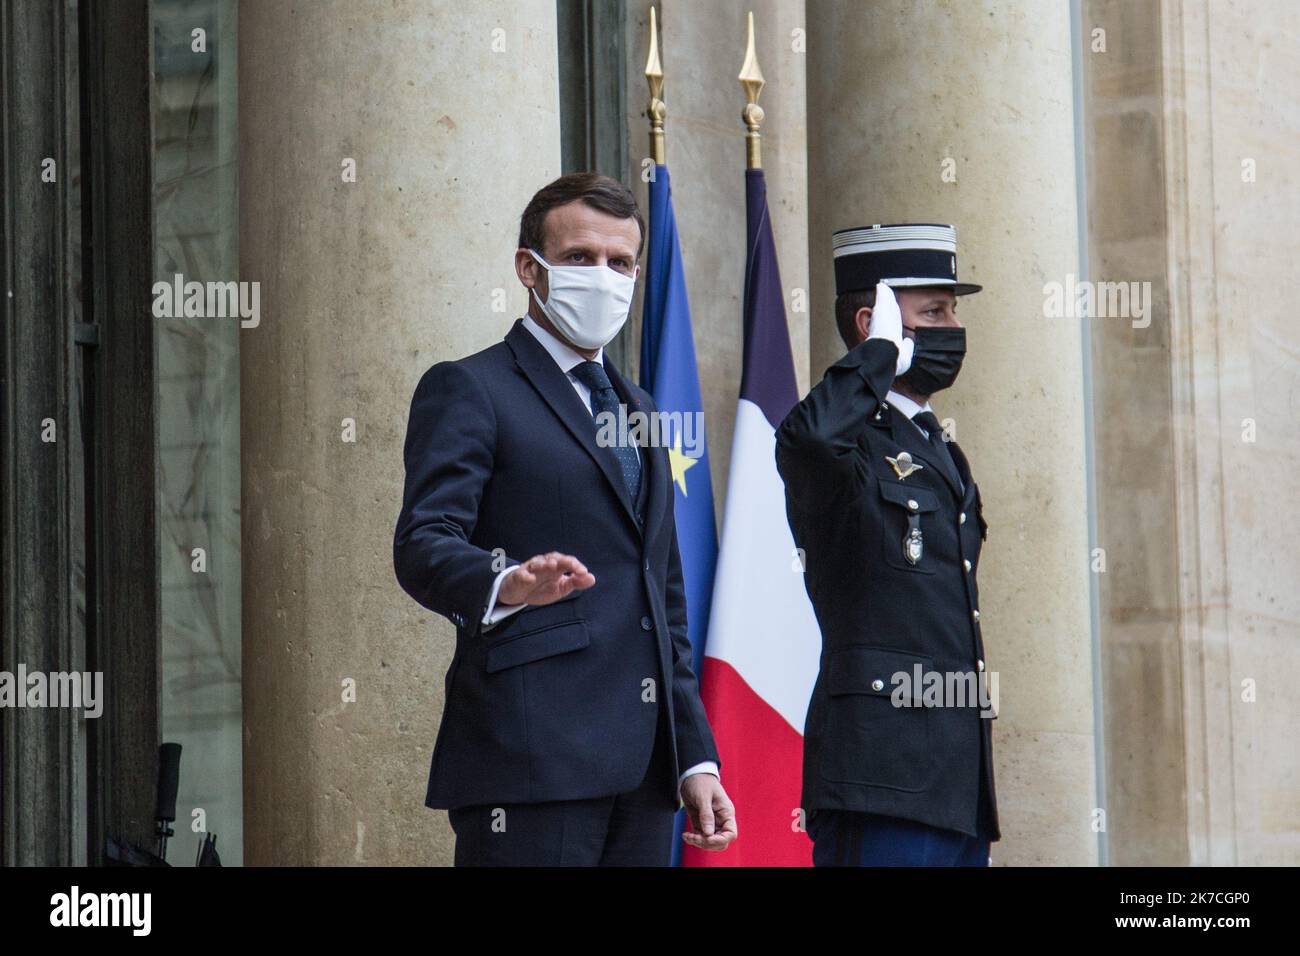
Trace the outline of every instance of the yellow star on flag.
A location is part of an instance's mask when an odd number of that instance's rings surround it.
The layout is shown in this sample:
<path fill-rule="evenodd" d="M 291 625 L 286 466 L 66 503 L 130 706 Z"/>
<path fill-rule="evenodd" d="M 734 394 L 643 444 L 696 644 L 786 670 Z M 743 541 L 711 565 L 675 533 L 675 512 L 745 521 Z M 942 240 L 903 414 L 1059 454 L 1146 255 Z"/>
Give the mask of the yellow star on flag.
<path fill-rule="evenodd" d="M 685 477 L 686 471 L 697 464 L 699 460 L 683 453 L 681 449 L 681 441 L 680 436 L 675 436 L 674 446 L 668 450 L 672 479 L 679 487 L 683 495 L 687 496 L 687 490 Z"/>

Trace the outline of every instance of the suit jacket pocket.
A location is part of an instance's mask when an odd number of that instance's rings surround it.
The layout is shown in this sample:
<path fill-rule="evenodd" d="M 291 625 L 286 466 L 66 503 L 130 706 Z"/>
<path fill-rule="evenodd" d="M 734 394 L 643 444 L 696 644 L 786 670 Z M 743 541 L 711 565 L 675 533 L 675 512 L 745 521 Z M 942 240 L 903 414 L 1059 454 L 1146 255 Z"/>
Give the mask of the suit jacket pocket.
<path fill-rule="evenodd" d="M 931 713 L 920 702 L 922 688 L 916 684 L 916 666 L 924 673 L 930 670 L 932 658 L 900 650 L 856 644 L 831 653 L 827 662 L 826 687 L 829 696 L 821 773 L 828 780 L 917 792 L 928 788 L 934 759 L 931 747 Z M 906 675 L 906 682 L 894 679 L 899 674 Z"/>
<path fill-rule="evenodd" d="M 591 643 L 585 620 L 571 620 L 548 625 L 521 633 L 488 647 L 486 655 L 486 672 L 491 673 L 587 647 Z"/>

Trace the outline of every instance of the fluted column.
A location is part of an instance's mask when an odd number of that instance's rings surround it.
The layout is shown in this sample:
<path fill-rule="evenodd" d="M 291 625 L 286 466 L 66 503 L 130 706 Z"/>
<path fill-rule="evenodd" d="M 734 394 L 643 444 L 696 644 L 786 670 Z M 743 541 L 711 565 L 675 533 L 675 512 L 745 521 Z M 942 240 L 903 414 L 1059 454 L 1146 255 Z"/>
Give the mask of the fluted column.
<path fill-rule="evenodd" d="M 511 267 L 521 211 L 533 192 L 560 173 L 555 4 L 549 0 L 359 3 L 340 0 L 246 0 L 240 6 L 240 278 L 260 282 L 261 325 L 241 331 L 245 845 L 247 862 L 256 864 L 449 863 L 453 839 L 444 814 L 424 809 L 425 785 L 455 632 L 404 595 L 394 579 L 390 546 L 402 488 L 402 446 L 410 397 L 422 371 L 435 362 L 468 354 L 499 340 L 526 304 Z"/>
<path fill-rule="evenodd" d="M 1088 864 L 1097 859 L 1093 659 L 1090 602 L 1083 342 L 1078 319 L 1044 318 L 1044 284 L 1079 274 L 1070 7 L 1017 0 L 994 4 L 896 0 L 866 4 L 807 0 L 810 248 L 813 295 L 812 348 L 814 381 L 843 351 L 833 320 L 832 230 L 844 227 L 907 221 L 954 223 L 958 230 L 958 275 L 985 286 L 983 293 L 960 301 L 958 316 L 968 328 L 969 355 L 958 384 L 934 400 L 940 418 L 952 418 L 981 488 L 990 528 L 981 563 L 982 622 L 990 666 L 1000 674 L 1001 711 L 993 732 L 1003 841 L 993 847 L 994 862 Z"/>

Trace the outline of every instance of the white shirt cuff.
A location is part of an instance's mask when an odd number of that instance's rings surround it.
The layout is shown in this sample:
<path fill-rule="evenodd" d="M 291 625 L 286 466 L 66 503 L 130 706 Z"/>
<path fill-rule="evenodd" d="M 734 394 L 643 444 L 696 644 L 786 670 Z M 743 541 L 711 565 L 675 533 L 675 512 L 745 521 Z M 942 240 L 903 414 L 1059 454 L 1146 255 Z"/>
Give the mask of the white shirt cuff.
<path fill-rule="evenodd" d="M 689 768 L 679 776 L 679 800 L 681 786 L 685 779 L 692 775 L 700 773 L 709 773 L 720 779 L 720 771 L 718 765 L 712 761 L 704 761 Z"/>
<path fill-rule="evenodd" d="M 515 565 L 498 573 L 493 585 L 482 621 L 485 631 L 507 617 L 523 609 L 527 604 L 496 606 L 499 591 L 505 579 L 518 565 Z"/>

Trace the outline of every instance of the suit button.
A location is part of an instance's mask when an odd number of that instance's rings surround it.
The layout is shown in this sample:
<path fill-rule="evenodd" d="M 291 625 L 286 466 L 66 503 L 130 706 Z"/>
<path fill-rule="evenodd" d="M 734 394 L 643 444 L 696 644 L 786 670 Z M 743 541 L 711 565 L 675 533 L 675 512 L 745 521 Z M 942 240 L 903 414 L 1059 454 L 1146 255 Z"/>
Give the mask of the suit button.
<path fill-rule="evenodd" d="M 959 516 L 959 523 L 963 525 L 966 521 L 966 515 L 963 511 Z"/>
<path fill-rule="evenodd" d="M 874 679 L 871 685 L 872 690 L 878 692 L 882 690 L 884 686 L 883 681 L 879 679 Z"/>
<path fill-rule="evenodd" d="M 963 559 L 964 569 L 968 572 L 971 570 L 972 566 L 971 562 L 967 559 Z"/>
<path fill-rule="evenodd" d="M 972 611 L 974 621 L 978 621 L 980 617 L 980 613 L 977 609 Z"/>
<path fill-rule="evenodd" d="M 648 631 L 653 630 L 653 622 L 649 616 L 643 616 L 640 621 L 640 625 L 643 630 Z"/>
<path fill-rule="evenodd" d="M 983 672 L 985 669 L 985 662 L 981 659 L 977 661 L 977 665 L 978 671 Z"/>

